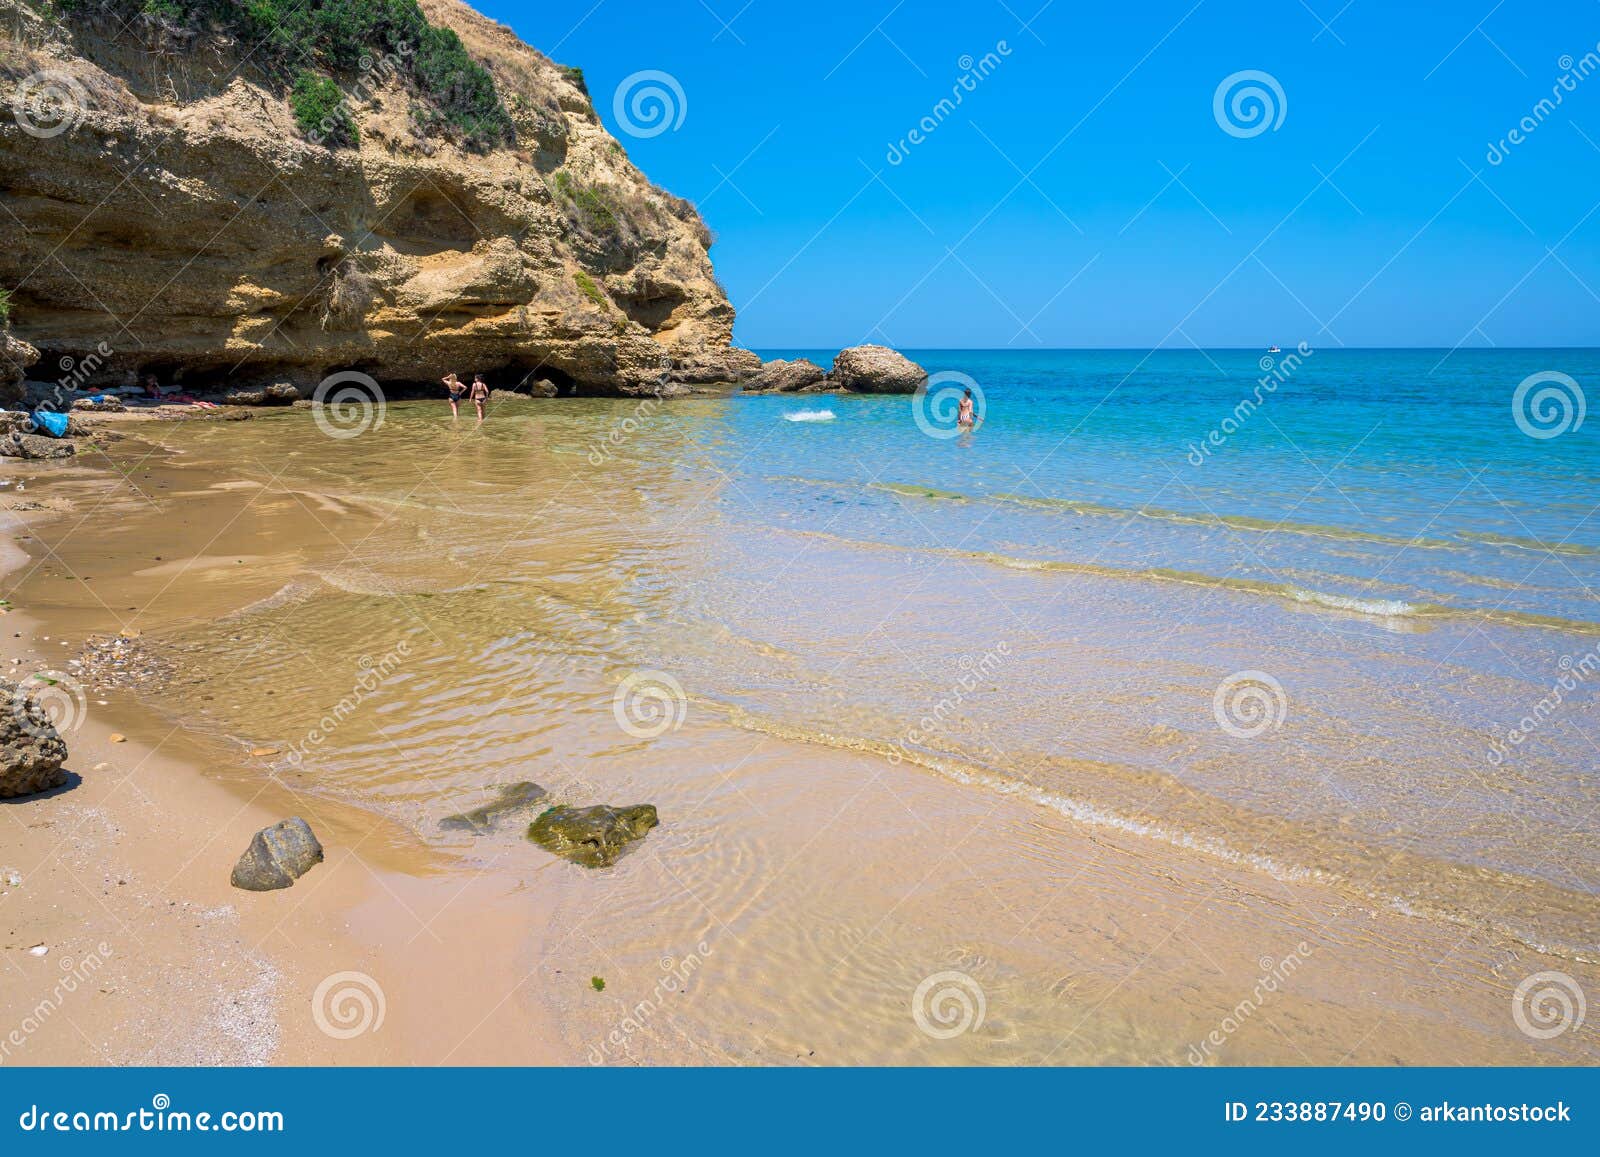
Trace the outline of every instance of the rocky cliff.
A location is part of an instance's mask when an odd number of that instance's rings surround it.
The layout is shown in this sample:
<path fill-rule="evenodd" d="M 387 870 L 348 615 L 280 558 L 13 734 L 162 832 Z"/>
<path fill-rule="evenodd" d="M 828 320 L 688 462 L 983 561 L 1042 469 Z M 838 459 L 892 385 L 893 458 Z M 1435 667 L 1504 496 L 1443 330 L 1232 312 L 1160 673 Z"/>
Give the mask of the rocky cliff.
<path fill-rule="evenodd" d="M 356 369 L 395 391 L 435 386 L 443 371 L 481 372 L 497 387 L 547 378 L 565 392 L 641 394 L 745 377 L 759 362 L 730 344 L 734 312 L 710 267 L 710 234 L 692 205 L 653 186 L 600 124 L 577 71 L 559 66 L 457 0 L 419 0 L 429 23 L 456 31 L 467 54 L 487 71 L 509 123 L 490 144 L 430 130 L 412 79 L 377 47 L 331 76 L 353 131 L 335 148 L 308 136 L 281 80 L 256 67 L 255 45 L 200 9 L 177 0 L 147 0 L 143 9 L 91 0 L 0 0 L 0 286 L 10 290 L 13 330 L 42 355 L 31 377 L 53 378 L 68 364 L 79 386 L 110 385 L 150 372 L 191 392 L 289 382 L 305 394 L 331 372 Z"/>

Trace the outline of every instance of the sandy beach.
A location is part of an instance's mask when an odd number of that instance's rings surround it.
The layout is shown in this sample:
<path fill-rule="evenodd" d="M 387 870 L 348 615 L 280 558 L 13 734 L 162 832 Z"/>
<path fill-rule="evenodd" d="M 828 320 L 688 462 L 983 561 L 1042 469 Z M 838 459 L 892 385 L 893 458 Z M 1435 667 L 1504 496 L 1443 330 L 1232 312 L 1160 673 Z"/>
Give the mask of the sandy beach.
<path fill-rule="evenodd" d="M 314 1064 L 1593 1063 L 1593 1044 L 1578 1033 L 1541 1043 L 1518 1031 L 1510 1014 L 1513 990 L 1527 974 L 1554 969 L 1597 983 L 1595 966 L 1476 929 L 1378 907 L 1343 886 L 1274 874 L 1137 834 L 1070 820 L 1021 794 L 995 794 L 874 751 L 742 726 L 737 713 L 695 706 L 682 726 L 647 742 L 608 743 L 583 767 L 555 730 L 521 766 L 524 777 L 586 802 L 655 803 L 663 825 L 614 868 L 593 872 L 556 860 L 511 829 L 463 843 L 439 839 L 440 803 L 360 806 L 333 779 L 318 781 L 316 760 L 368 741 L 353 721 L 301 766 L 282 759 L 294 736 L 269 704 L 297 694 L 293 679 L 239 627 L 234 675 L 202 681 L 185 639 L 291 585 L 317 557 L 327 511 L 338 511 L 340 541 L 415 529 L 413 509 L 360 510 L 339 486 L 312 503 L 292 477 L 225 468 L 188 427 L 124 421 L 126 436 L 65 464 L 29 464 L 11 473 L 27 491 L 5 490 L 9 564 L 2 658 L 14 678 L 37 669 L 70 671 L 88 639 L 127 632 L 174 668 L 162 689 L 138 692 L 84 681 L 83 710 L 65 730 L 74 782 L 47 796 L 6 801 L 0 905 L 8 981 L 0 989 L 5 1064 Z M 252 894 L 229 887 L 228 872 L 255 830 L 292 814 L 310 821 L 328 857 L 289 890 Z M 256 728 L 243 735 L 208 722 L 209 695 L 254 697 L 214 708 Z M 590 517 L 579 504 L 542 532 L 568 544 Z M 294 441 L 298 412 L 275 415 L 269 437 Z M 287 630 L 316 600 L 274 603 Z M 500 774 L 487 768 L 464 779 L 481 799 Z M 392 759 L 414 755 L 395 717 Z M 123 551 L 118 535 L 137 535 L 141 558 Z M 527 726 L 519 709 L 501 706 L 509 727 Z M 554 565 L 576 566 L 569 544 Z"/>

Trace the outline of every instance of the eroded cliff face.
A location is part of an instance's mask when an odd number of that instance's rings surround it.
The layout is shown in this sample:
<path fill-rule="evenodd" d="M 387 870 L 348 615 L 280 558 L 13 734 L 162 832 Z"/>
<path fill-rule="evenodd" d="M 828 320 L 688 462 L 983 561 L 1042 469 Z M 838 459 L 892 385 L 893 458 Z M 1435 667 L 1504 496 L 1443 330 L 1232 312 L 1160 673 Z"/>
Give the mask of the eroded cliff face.
<path fill-rule="evenodd" d="M 250 48 L 210 28 L 197 33 L 160 20 L 59 13 L 47 0 L 0 0 L 0 285 L 12 291 L 13 331 L 43 355 L 29 376 L 53 379 L 63 358 L 72 358 L 82 385 L 107 385 L 150 371 L 191 391 L 290 382 L 306 393 L 332 371 L 359 369 L 389 387 L 433 385 L 446 370 L 484 373 L 496 387 L 544 377 L 573 392 L 640 394 L 744 377 L 759 365 L 753 354 L 730 347 L 734 314 L 707 257 L 709 234 L 693 207 L 652 186 L 600 124 L 578 78 L 456 0 L 420 0 L 432 23 L 456 30 L 470 54 L 487 67 L 517 130 L 515 144 L 481 155 L 429 138 L 415 127 L 405 79 L 376 56 L 356 80 L 340 78 L 361 137 L 359 147 L 330 149 L 302 137 L 282 90 L 251 74 Z M 39 105 L 41 85 L 66 96 L 66 105 Z"/>

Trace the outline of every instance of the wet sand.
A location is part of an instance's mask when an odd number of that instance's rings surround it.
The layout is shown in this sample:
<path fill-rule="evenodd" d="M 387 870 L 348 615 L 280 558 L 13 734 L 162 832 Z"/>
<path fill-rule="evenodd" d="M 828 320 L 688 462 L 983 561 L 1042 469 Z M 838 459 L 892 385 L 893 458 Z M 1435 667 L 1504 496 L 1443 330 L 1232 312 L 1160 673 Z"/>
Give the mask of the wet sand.
<path fill-rule="evenodd" d="M 316 649 L 283 662 L 266 640 L 342 603 L 325 587 L 288 598 L 313 561 L 359 601 L 365 567 L 331 567 L 346 543 L 397 543 L 415 529 L 415 511 L 364 505 L 270 473 L 224 469 L 188 444 L 161 452 L 159 428 L 129 424 L 130 440 L 65 465 L 27 464 L 27 498 L 71 508 L 3 516 L 28 558 L 5 579 L 4 660 L 13 672 L 62 667 L 88 637 L 131 625 L 178 666 L 171 688 L 148 696 L 90 687 L 83 716 L 66 736 L 81 784 L 45 798 L 7 802 L 0 867 L 23 875 L 0 899 L 8 982 L 0 990 L 0 1029 L 25 1022 L 71 970 L 106 946 L 105 960 L 5 1057 L 5 1063 L 1012 1063 L 1596 1063 L 1592 1032 L 1538 1040 L 1517 1029 L 1511 995 L 1524 976 L 1558 970 L 1596 992 L 1600 971 L 1587 961 L 1548 957 L 1494 933 L 1406 915 L 1325 883 L 1289 880 L 1137 835 L 1081 825 L 1017 795 L 994 794 L 873 753 L 750 731 L 726 712 L 696 707 L 679 728 L 645 741 L 593 738 L 595 719 L 609 714 L 613 672 L 583 666 L 614 609 L 595 596 L 559 638 L 579 673 L 558 681 L 549 665 L 490 671 L 491 682 L 541 679 L 542 704 L 468 718 L 446 747 L 417 727 L 454 709 L 401 687 L 382 728 L 356 720 L 327 738 L 326 752 L 387 742 L 391 767 L 357 804 L 335 776 L 281 758 L 307 720 L 297 681 L 326 698 L 351 682 Z M 539 736 L 520 772 L 580 802 L 656 803 L 664 823 L 614 869 L 593 873 L 553 859 L 508 828 L 477 840 L 441 840 L 435 820 L 517 768 L 488 765 L 499 736 Z M 626 498 L 607 494 L 604 511 L 568 492 L 565 508 L 539 508 L 550 535 L 518 543 L 518 565 L 538 565 L 552 601 L 582 601 L 587 575 L 638 563 L 592 543 Z M 329 858 L 288 891 L 255 895 L 229 888 L 227 873 L 253 831 L 290 813 L 305 816 L 321 836 Z M 272 616 L 256 635 L 242 622 L 232 670 L 217 670 L 205 625 L 266 601 Z M 365 635 L 358 652 L 378 656 L 414 636 L 418 663 L 451 661 L 451 631 L 406 633 Z M 451 622 L 446 582 L 417 583 L 435 626 Z M 460 766 L 459 786 L 428 791 L 435 769 Z M 336 991 L 360 991 L 316 1013 L 318 985 Z M 528 622 L 496 626 L 510 639 Z"/>

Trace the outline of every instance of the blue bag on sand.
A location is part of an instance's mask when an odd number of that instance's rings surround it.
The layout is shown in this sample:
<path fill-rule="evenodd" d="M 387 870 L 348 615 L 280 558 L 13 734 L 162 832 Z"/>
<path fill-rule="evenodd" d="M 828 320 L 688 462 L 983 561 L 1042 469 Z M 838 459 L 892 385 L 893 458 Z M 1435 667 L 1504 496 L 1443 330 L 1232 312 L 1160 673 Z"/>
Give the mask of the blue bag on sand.
<path fill-rule="evenodd" d="M 37 410 L 32 415 L 32 423 L 41 431 L 57 438 L 66 436 L 69 424 L 69 417 L 65 414 L 42 410 Z"/>

